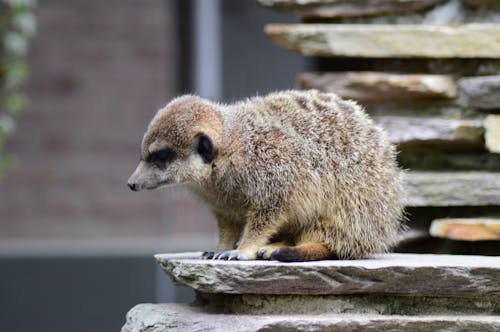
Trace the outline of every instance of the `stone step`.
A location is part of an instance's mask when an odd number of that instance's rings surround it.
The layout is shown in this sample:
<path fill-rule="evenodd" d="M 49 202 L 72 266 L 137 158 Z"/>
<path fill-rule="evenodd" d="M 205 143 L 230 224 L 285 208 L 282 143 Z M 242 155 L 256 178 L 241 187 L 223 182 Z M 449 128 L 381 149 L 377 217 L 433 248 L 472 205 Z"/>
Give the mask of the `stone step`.
<path fill-rule="evenodd" d="M 500 153 L 500 115 L 492 115 L 487 116 L 485 120 L 485 128 L 486 132 L 485 135 L 485 144 L 487 149 L 491 152 Z"/>
<path fill-rule="evenodd" d="M 496 206 L 500 205 L 500 173 L 478 172 L 409 172 L 407 175 L 407 182 L 406 187 L 408 195 L 407 206 L 416 207 L 420 207 L 433 206 L 437 207 L 444 206 Z"/>
<path fill-rule="evenodd" d="M 466 24 L 457 26 L 421 25 L 337 24 L 270 24 L 265 27 L 265 32 L 272 41 L 281 46 L 302 54 L 312 56 L 342 56 L 384 58 L 389 57 L 412 58 L 416 57 L 435 58 L 489 58 L 496 59 L 500 58 L 500 24 Z"/>
<path fill-rule="evenodd" d="M 430 315 L 420 316 L 353 314 L 279 315 L 268 314 L 262 315 L 248 315 L 208 312 L 199 307 L 182 304 L 140 304 L 131 309 L 127 314 L 125 324 L 122 328 L 121 332 L 172 331 L 188 332 L 197 331 L 341 331 L 437 331 L 500 331 L 500 317 L 493 315 L 483 315 L 479 316 L 467 315 Z"/>
<path fill-rule="evenodd" d="M 204 293 L 247 294 L 279 294 L 283 295 L 294 294 L 309 295 L 374 294 L 439 297 L 459 297 L 478 298 L 489 296 L 497 299 L 500 295 L 500 257 L 444 255 L 393 254 L 375 255 L 371 259 L 355 260 L 334 260 L 298 263 L 284 263 L 273 261 L 234 261 L 200 260 L 201 253 L 184 253 L 180 254 L 161 254 L 154 256 L 163 269 L 176 283 L 187 286 Z"/>
<path fill-rule="evenodd" d="M 281 10 L 291 11 L 298 15 L 306 18 L 315 17 L 324 18 L 343 17 L 366 16 L 386 14 L 392 14 L 412 12 L 423 10 L 428 8 L 442 1 L 443 0 L 359 0 L 355 1 L 349 0 L 258 0 L 259 3 L 266 7 Z"/>
<path fill-rule="evenodd" d="M 373 116 L 374 121 L 387 130 L 391 142 L 398 144 L 399 150 L 405 150 L 419 148 L 449 149 L 460 150 L 484 150 L 484 133 L 483 122 L 478 120 L 454 120 L 434 118 L 407 117 L 389 116 Z"/>
<path fill-rule="evenodd" d="M 464 241 L 489 241 L 493 240 L 500 241 L 500 219 L 496 218 L 446 218 L 442 219 L 437 219 L 433 220 L 430 229 L 430 234 L 435 237 Z"/>
<path fill-rule="evenodd" d="M 319 73 L 309 72 L 299 74 L 297 78 L 298 87 L 302 89 L 315 89 L 326 92 L 333 92 L 346 99 L 352 99 L 364 103 L 406 101 L 411 102 L 417 100 L 448 99 L 457 97 L 457 87 L 455 81 L 451 75 L 398 74 L 387 73 L 383 72 L 339 72 Z"/>

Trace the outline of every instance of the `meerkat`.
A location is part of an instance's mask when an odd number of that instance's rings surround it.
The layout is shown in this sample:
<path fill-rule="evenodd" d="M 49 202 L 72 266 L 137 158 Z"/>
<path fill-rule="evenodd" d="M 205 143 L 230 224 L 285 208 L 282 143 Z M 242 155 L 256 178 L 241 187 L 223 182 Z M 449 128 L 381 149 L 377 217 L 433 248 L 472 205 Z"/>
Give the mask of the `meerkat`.
<path fill-rule="evenodd" d="M 396 152 L 383 129 L 375 124 L 357 103 L 340 99 L 336 94 L 311 90 L 278 92 L 229 105 L 220 104 L 192 95 L 181 96 L 171 101 L 153 117 L 143 137 L 140 162 L 128 181 L 128 186 L 133 190 L 152 189 L 185 183 L 211 208 L 218 222 L 219 240 L 215 250 L 204 252 L 202 256 L 206 259 L 239 260 L 266 259 L 285 261 L 303 261 L 329 259 L 360 259 L 374 253 L 385 253 L 393 244 L 401 224 L 404 198 L 402 170 L 398 169 L 395 159 Z"/>

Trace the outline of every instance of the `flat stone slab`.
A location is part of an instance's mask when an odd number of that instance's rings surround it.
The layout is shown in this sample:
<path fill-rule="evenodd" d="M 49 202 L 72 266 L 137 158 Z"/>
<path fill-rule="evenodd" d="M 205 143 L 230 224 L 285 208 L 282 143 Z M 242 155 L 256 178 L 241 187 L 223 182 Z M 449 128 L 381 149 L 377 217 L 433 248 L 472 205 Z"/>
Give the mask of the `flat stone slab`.
<path fill-rule="evenodd" d="M 275 43 L 290 50 L 309 56 L 345 56 L 382 58 L 391 57 L 410 58 L 414 57 L 437 58 L 489 58 L 496 59 L 500 58 L 500 24 L 486 24 L 467 24 L 456 26 L 432 25 L 420 25 L 338 24 L 270 24 L 265 27 L 265 33 Z"/>
<path fill-rule="evenodd" d="M 374 121 L 387 130 L 390 141 L 398 145 L 398 149 L 403 150 L 413 148 L 446 148 L 460 150 L 480 150 L 484 149 L 484 130 L 482 121 L 470 120 L 454 120 L 435 118 L 407 117 L 388 116 L 373 116 Z"/>
<path fill-rule="evenodd" d="M 458 80 L 459 91 L 460 97 L 460 101 L 463 105 L 480 109 L 490 110 L 491 109 L 500 109 L 500 75 L 488 75 L 490 76 L 469 77 L 465 77 Z"/>
<path fill-rule="evenodd" d="M 473 171 L 469 172 L 407 172 L 406 188 L 408 195 L 407 206 L 417 207 L 432 206 L 481 206 L 500 205 L 500 173 L 478 172 Z"/>
<path fill-rule="evenodd" d="M 500 115 L 495 115 L 491 114 L 486 117 L 484 126 L 486 131 L 485 136 L 485 140 L 486 148 L 491 152 L 496 153 L 500 153 Z"/>
<path fill-rule="evenodd" d="M 263 6 L 275 9 L 291 11 L 300 16 L 305 17 L 318 17 L 322 18 L 337 17 L 369 16 L 374 15 L 398 13 L 410 12 L 422 10 L 430 7 L 442 1 L 442 0 L 346 0 L 258 0 Z"/>
<path fill-rule="evenodd" d="M 187 286 L 204 293 L 251 294 L 292 294 L 315 295 L 344 294 L 374 294 L 445 297 L 465 297 L 500 296 L 500 257 L 445 255 L 392 254 L 374 255 L 372 259 L 356 260 L 331 260 L 296 263 L 285 263 L 273 261 L 224 261 L 200 260 L 201 253 L 184 253 L 180 254 L 161 254 L 154 256 L 163 269 L 176 283 Z"/>
<path fill-rule="evenodd" d="M 500 241 L 500 219 L 490 218 L 445 218 L 443 219 L 437 219 L 433 220 L 430 229 L 430 233 L 432 236 L 456 240 L 467 241 L 489 241 L 493 240 Z"/>
<path fill-rule="evenodd" d="M 449 75 L 402 74 L 396 74 L 380 72 L 340 72 L 320 73 L 311 72 L 298 74 L 297 82 L 300 89 L 316 89 L 326 92 L 333 92 L 344 98 L 370 103 L 375 102 L 424 100 L 435 99 L 448 99 L 456 97 L 457 93 L 457 87 L 454 79 Z"/>
<path fill-rule="evenodd" d="M 125 323 L 121 332 L 145 332 L 178 331 L 182 332 L 203 331 L 343 331 L 451 331 L 498 331 L 500 327 L 500 316 L 434 315 L 418 316 L 396 315 L 340 314 L 292 315 L 251 315 L 212 313 L 203 311 L 201 308 L 182 304 L 139 304 L 130 310 L 127 314 Z"/>

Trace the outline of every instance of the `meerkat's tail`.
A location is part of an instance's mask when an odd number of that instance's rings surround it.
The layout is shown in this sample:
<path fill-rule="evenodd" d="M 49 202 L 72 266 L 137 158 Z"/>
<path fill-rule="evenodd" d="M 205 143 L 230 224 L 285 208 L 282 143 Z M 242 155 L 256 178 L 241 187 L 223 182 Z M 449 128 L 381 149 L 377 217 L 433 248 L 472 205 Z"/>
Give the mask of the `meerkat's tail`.
<path fill-rule="evenodd" d="M 310 242 L 302 243 L 295 246 L 287 246 L 281 247 L 273 251 L 271 255 L 271 259 L 286 262 L 292 262 L 311 261 L 327 259 L 332 259 L 337 258 L 330 251 L 327 247 L 320 243 Z"/>

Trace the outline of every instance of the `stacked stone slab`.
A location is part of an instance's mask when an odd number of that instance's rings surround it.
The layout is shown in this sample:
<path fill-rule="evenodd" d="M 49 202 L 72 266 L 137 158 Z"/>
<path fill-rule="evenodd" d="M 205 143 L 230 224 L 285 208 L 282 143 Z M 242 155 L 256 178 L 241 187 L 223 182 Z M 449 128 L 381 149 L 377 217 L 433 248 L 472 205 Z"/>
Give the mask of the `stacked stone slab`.
<path fill-rule="evenodd" d="M 334 92 L 345 98 L 353 99 L 364 105 L 378 123 L 387 129 L 391 139 L 400 149 L 399 161 L 402 167 L 409 170 L 408 179 L 409 200 L 407 206 L 420 217 L 409 216 L 409 226 L 428 229 L 433 218 L 455 217 L 467 217 L 472 225 L 476 218 L 478 227 L 483 227 L 482 218 L 487 213 L 490 221 L 500 224 L 500 172 L 500 1 L 474 0 L 432 0 L 424 1 L 390 0 L 258 0 L 263 6 L 295 13 L 303 18 L 304 24 L 268 24 L 264 31 L 273 42 L 292 51 L 320 59 L 317 72 L 298 73 L 297 84 L 299 88 Z M 469 207 L 462 216 L 453 206 Z M 436 215 L 437 207 L 441 209 L 441 215 Z M 471 240 L 465 235 L 462 240 Z"/>
<path fill-rule="evenodd" d="M 156 255 L 157 261 L 174 282 L 193 288 L 198 297 L 194 304 L 140 304 L 130 310 L 121 332 L 173 331 L 386 331 L 498 331 L 500 327 L 500 257 L 475 256 L 394 254 L 378 255 L 366 260 L 346 261 L 328 261 L 297 263 L 284 263 L 268 261 L 209 261 L 200 259 L 201 253 Z"/>

